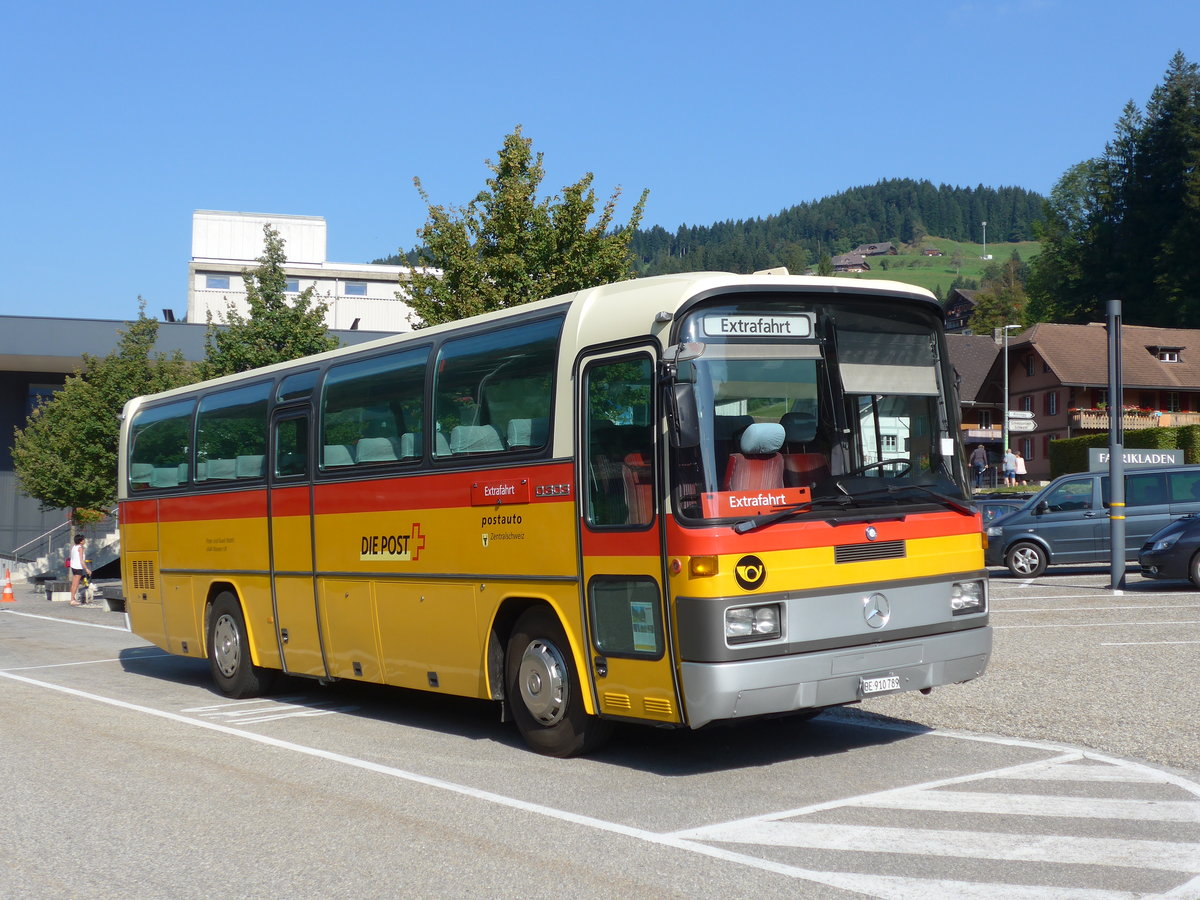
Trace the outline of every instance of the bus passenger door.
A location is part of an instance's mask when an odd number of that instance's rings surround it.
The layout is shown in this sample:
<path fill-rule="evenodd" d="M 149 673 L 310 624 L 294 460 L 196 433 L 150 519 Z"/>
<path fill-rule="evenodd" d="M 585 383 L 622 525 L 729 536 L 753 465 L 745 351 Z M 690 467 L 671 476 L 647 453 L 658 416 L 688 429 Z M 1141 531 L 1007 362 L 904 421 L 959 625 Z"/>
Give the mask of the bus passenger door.
<path fill-rule="evenodd" d="M 272 424 L 272 434 L 269 508 L 272 591 L 277 637 L 285 671 L 297 674 L 327 676 L 318 615 L 313 543 L 310 416 L 308 409 L 277 411 Z"/>
<path fill-rule="evenodd" d="M 654 357 L 649 347 L 595 355 L 582 360 L 577 399 L 578 446 L 577 475 L 583 600 L 586 612 L 590 678 L 598 710 L 605 715 L 665 722 L 682 721 L 669 635 L 670 623 L 665 600 L 658 480 Z"/>

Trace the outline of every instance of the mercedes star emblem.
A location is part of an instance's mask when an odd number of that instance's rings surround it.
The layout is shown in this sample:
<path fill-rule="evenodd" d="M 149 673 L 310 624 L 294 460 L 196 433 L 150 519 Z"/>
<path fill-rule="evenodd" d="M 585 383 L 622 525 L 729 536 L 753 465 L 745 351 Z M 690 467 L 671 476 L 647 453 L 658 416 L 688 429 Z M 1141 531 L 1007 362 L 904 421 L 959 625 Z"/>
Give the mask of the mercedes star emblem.
<path fill-rule="evenodd" d="M 876 592 L 864 599 L 864 618 L 870 628 L 881 628 L 887 624 L 891 616 L 890 603 L 884 594 Z"/>

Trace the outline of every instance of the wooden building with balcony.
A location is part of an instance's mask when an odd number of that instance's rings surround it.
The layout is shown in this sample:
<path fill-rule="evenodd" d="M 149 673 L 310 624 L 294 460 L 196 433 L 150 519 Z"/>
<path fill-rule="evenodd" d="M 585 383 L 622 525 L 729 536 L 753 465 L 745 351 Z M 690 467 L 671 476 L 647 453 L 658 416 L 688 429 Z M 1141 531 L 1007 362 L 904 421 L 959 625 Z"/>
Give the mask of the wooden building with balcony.
<path fill-rule="evenodd" d="M 1009 445 L 1023 454 L 1031 479 L 1045 480 L 1050 476 L 1049 447 L 1054 440 L 1109 431 L 1109 407 L 1119 405 L 1126 430 L 1172 425 L 1200 424 L 1200 330 L 1122 326 L 1123 396 L 1117 405 L 1108 397 L 1107 330 L 1102 323 L 1083 325 L 1040 323 L 1023 332 L 1010 335 L 1007 354 L 1008 378 L 1007 409 L 1032 412 L 1032 431 L 1016 431 L 1010 424 Z M 998 418 L 1005 406 L 1004 385 L 1005 354 L 1002 346 L 996 346 L 996 355 L 968 407 L 963 399 L 964 440 L 969 442 L 968 411 L 978 421 L 981 409 L 991 406 Z M 960 362 L 969 336 L 957 336 L 951 343 L 951 357 L 965 382 Z M 981 339 L 996 344 L 989 336 Z M 977 358 L 979 349 L 970 351 Z"/>

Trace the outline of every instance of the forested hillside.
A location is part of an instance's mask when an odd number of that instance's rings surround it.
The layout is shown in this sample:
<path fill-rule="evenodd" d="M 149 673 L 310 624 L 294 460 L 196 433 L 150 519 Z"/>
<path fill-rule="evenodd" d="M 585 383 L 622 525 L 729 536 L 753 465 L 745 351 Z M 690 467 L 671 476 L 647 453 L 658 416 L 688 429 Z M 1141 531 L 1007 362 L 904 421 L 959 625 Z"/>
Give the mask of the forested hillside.
<path fill-rule="evenodd" d="M 1019 187 L 965 188 L 897 178 L 855 188 L 818 200 L 793 206 L 766 218 L 723 222 L 708 226 L 681 226 L 673 233 L 659 226 L 637 231 L 631 242 L 639 275 L 704 270 L 747 272 L 783 265 L 796 273 L 816 265 L 822 253 L 833 255 L 844 253 L 860 244 L 884 241 L 917 242 L 928 234 L 956 241 L 981 242 L 983 222 L 987 222 L 988 245 L 1033 240 L 1033 223 L 1041 217 L 1044 197 Z"/>

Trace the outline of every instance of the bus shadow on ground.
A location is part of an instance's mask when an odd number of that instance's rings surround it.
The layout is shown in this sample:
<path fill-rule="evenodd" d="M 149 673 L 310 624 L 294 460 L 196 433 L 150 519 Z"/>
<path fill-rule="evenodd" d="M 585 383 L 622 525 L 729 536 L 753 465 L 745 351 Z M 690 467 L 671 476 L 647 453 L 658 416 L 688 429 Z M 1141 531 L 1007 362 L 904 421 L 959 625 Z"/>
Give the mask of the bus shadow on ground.
<path fill-rule="evenodd" d="M 698 730 L 617 723 L 610 740 L 587 756 L 589 760 L 670 777 L 683 777 L 841 754 L 863 748 L 894 744 L 930 730 L 921 726 L 866 712 L 855 714 L 866 724 L 879 723 L 890 727 L 864 727 L 849 717 L 826 713 L 813 718 L 786 716 L 715 723 Z M 487 741 L 524 752 L 528 751 L 513 722 L 502 723 L 496 702 L 352 681 L 341 681 L 323 685 L 310 679 L 282 676 L 269 694 L 259 699 L 263 704 L 278 702 L 319 712 L 335 708 L 341 714 L 402 727 L 427 730 L 472 741 Z M 229 700 L 213 686 L 207 660 L 169 655 L 155 647 L 123 649 L 118 657 L 127 674 L 203 689 L 227 703 L 248 702 Z"/>

